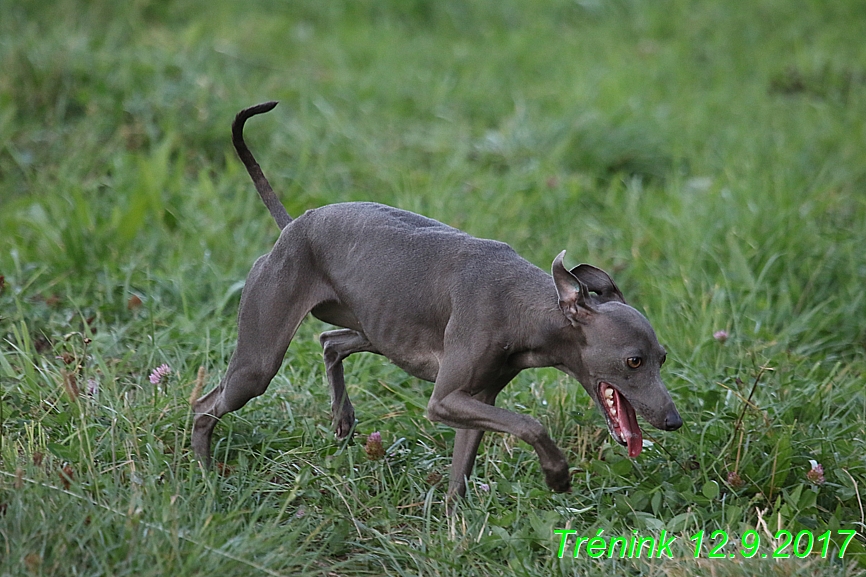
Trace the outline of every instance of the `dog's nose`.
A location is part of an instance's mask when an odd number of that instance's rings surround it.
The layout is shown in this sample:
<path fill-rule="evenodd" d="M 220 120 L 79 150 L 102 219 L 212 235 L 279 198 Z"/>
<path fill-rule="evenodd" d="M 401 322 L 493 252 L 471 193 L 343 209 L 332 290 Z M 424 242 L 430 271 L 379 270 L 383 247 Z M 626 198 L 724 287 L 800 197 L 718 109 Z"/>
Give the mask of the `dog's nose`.
<path fill-rule="evenodd" d="M 674 410 L 666 416 L 664 423 L 664 430 L 671 431 L 675 430 L 680 428 L 683 424 L 682 418 L 676 410 Z"/>

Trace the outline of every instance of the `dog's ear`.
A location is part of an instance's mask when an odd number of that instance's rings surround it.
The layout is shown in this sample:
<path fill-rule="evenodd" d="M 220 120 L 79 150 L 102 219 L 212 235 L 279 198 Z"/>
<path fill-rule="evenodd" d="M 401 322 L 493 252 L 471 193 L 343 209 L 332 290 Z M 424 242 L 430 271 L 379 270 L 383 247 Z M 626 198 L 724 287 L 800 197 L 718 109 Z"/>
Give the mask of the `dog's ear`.
<path fill-rule="evenodd" d="M 552 266 L 552 274 L 559 300 L 560 309 L 573 325 L 588 323 L 594 311 L 587 301 L 589 291 L 587 287 L 580 279 L 565 268 L 562 261 L 566 251 L 562 251 L 554 260 Z"/>
<path fill-rule="evenodd" d="M 587 287 L 589 291 L 598 295 L 590 300 L 600 303 L 615 301 L 625 303 L 624 297 L 611 277 L 603 270 L 588 264 L 581 264 L 570 270 L 570 273 L 580 280 Z"/>

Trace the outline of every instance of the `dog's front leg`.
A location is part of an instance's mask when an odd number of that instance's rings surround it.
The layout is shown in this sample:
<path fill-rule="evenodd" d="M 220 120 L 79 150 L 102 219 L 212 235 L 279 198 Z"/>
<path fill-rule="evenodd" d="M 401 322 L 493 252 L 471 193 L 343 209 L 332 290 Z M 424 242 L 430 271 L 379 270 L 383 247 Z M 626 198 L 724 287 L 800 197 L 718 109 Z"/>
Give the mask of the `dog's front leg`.
<path fill-rule="evenodd" d="M 453 455 L 447 497 L 450 512 L 455 498 L 465 496 L 466 490 L 466 483 L 472 472 L 484 430 L 474 429 L 456 428 Z M 490 405 L 494 405 L 496 397 L 501 387 L 493 389 L 484 389 L 475 398 Z"/>
<path fill-rule="evenodd" d="M 428 405 L 428 416 L 432 421 L 445 423 L 458 429 L 474 429 L 478 431 L 493 431 L 513 434 L 533 447 L 537 453 L 549 487 L 558 493 L 570 490 L 570 479 L 567 462 L 563 454 L 548 435 L 541 423 L 531 417 L 493 406 L 492 402 L 499 390 L 518 373 L 504 372 L 498 367 L 492 370 L 478 369 L 478 366 L 460 362 L 441 364 L 432 396 Z M 481 433 L 472 431 L 458 432 L 449 486 L 449 495 L 465 493 L 465 478 L 471 470 L 481 437 Z"/>
<path fill-rule="evenodd" d="M 472 472 L 480 443 L 484 434 L 484 430 L 458 428 L 455 432 L 454 447 L 448 489 L 446 497 L 446 510 L 449 515 L 453 512 L 456 500 L 464 496 L 466 492 L 468 479 Z"/>

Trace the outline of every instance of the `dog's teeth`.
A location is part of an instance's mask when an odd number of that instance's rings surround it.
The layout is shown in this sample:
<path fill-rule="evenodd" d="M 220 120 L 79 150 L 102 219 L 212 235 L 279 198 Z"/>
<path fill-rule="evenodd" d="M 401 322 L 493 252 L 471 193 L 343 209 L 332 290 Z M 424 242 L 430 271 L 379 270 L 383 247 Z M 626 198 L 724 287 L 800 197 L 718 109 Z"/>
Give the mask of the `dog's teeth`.
<path fill-rule="evenodd" d="M 613 397 L 613 389 L 609 388 L 608 387 L 605 391 L 604 396 L 609 399 L 612 399 Z"/>
<path fill-rule="evenodd" d="M 612 406 L 611 406 L 609 411 L 611 416 L 614 417 L 618 416 L 617 415 L 617 412 L 615 408 Z"/>

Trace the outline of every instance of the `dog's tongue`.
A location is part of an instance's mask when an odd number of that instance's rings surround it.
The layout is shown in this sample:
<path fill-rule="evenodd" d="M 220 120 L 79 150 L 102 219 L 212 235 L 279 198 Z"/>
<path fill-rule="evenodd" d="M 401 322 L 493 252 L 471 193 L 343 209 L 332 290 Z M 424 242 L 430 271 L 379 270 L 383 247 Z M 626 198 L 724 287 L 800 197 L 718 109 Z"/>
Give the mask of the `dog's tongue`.
<path fill-rule="evenodd" d="M 628 456 L 631 458 L 635 458 L 641 453 L 643 440 L 641 430 L 639 427 L 634 409 L 626 399 L 616 390 L 615 395 L 617 414 L 617 420 L 622 435 L 627 444 Z"/>

